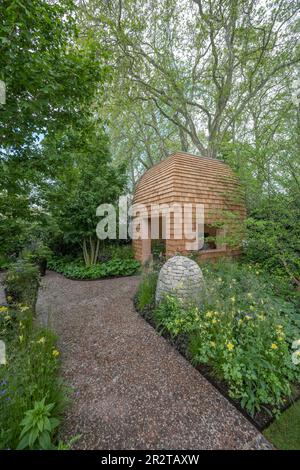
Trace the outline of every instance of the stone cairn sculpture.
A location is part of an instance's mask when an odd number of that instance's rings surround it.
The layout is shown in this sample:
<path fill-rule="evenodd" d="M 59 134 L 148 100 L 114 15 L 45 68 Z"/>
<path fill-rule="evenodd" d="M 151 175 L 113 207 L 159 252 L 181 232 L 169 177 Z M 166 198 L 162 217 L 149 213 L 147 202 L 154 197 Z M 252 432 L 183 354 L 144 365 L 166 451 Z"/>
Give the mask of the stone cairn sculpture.
<path fill-rule="evenodd" d="M 160 271 L 156 289 L 156 303 L 159 303 L 167 294 L 175 296 L 184 303 L 194 302 L 198 302 L 200 301 L 204 291 L 204 280 L 202 272 L 200 268 L 196 262 L 184 256 L 175 256 L 166 261 Z"/>

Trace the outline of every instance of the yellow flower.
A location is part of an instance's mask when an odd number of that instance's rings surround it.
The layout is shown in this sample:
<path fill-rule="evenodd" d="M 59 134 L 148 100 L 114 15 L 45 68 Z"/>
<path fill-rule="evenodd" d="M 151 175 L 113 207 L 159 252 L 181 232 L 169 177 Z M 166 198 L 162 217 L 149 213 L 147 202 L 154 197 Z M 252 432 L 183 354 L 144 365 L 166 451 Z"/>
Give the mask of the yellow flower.
<path fill-rule="evenodd" d="M 20 309 L 21 313 L 22 312 L 29 310 L 29 307 L 27 306 L 21 306 Z"/>
<path fill-rule="evenodd" d="M 275 350 L 279 348 L 278 347 L 276 343 L 272 343 L 271 348 L 271 349 Z"/>
<path fill-rule="evenodd" d="M 226 343 L 226 346 L 229 351 L 232 351 L 234 348 L 234 344 L 233 343 L 229 341 L 229 342 Z"/>
<path fill-rule="evenodd" d="M 58 357 L 60 353 L 59 352 L 59 351 L 55 349 L 52 351 L 52 355 L 55 357 Z"/>
<path fill-rule="evenodd" d="M 217 319 L 213 319 L 212 322 L 212 324 L 215 324 L 219 321 Z"/>
<path fill-rule="evenodd" d="M 44 344 L 46 340 L 45 341 L 45 337 L 41 337 L 37 342 L 37 343 Z"/>
<path fill-rule="evenodd" d="M 5 306 L 1 306 L 0 308 L 0 312 L 4 312 L 8 311 L 8 308 Z"/>
<path fill-rule="evenodd" d="M 206 313 L 205 316 L 207 318 L 211 318 L 212 316 L 212 311 L 211 313 L 210 311 Z"/>
<path fill-rule="evenodd" d="M 235 303 L 235 298 L 234 295 L 231 299 L 230 297 L 231 302 L 234 303 Z"/>
<path fill-rule="evenodd" d="M 210 346 L 214 348 L 215 348 L 216 345 L 214 341 L 210 341 Z"/>
<path fill-rule="evenodd" d="M 251 292 L 249 292 L 248 294 L 247 292 L 247 297 L 250 298 L 252 298 L 253 297 Z"/>
<path fill-rule="evenodd" d="M 256 275 L 259 275 L 259 271 L 256 271 Z"/>

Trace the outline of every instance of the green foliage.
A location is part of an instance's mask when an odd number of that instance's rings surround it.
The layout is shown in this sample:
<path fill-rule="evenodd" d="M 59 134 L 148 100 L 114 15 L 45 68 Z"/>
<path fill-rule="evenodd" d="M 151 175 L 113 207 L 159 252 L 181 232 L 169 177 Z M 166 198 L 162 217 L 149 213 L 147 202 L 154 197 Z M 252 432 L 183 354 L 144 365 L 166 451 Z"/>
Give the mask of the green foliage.
<path fill-rule="evenodd" d="M 205 265 L 203 269 L 206 285 L 206 295 L 202 306 L 185 306 L 173 297 L 168 297 L 152 312 L 158 328 L 166 331 L 174 337 L 186 333 L 189 338 L 188 352 L 194 363 L 208 364 L 215 375 L 227 384 L 230 396 L 239 400 L 242 406 L 251 414 L 267 406 L 270 412 L 276 414 L 286 397 L 291 395 L 293 383 L 300 381 L 300 367 L 292 362 L 291 342 L 300 337 L 300 315 L 293 302 L 289 302 L 275 294 L 275 286 L 262 271 L 255 267 L 223 261 L 212 265 Z"/>
<path fill-rule="evenodd" d="M 55 185 L 51 184 L 45 188 L 43 195 L 49 210 L 53 215 L 62 232 L 63 243 L 68 249 L 68 253 L 75 249 L 82 251 L 86 266 L 96 264 L 100 247 L 100 241 L 96 236 L 96 227 L 99 220 L 96 216 L 96 208 L 103 203 L 116 203 L 118 197 L 124 186 L 126 178 L 124 165 L 114 164 L 109 152 L 108 139 L 101 123 L 94 121 L 90 116 L 82 120 L 80 130 L 74 129 L 67 135 L 57 135 L 58 142 L 57 147 L 53 149 L 53 143 L 52 139 L 44 141 L 44 152 L 51 155 L 54 151 L 57 155 L 57 167 L 55 173 Z"/>
<path fill-rule="evenodd" d="M 51 436 L 59 424 L 60 422 L 57 418 L 51 417 L 51 413 L 55 405 L 54 403 L 45 404 L 45 397 L 41 401 L 35 402 L 33 409 L 26 411 L 24 419 L 20 423 L 22 430 L 20 436 L 20 440 L 17 447 L 17 450 L 30 449 L 36 449 L 49 450 L 53 448 L 51 441 Z"/>
<path fill-rule="evenodd" d="M 257 262 L 263 265 L 265 269 L 289 277 L 294 284 L 300 287 L 300 211 L 299 198 L 283 197 L 273 198 L 271 203 L 265 207 L 263 206 L 255 211 L 252 218 L 248 218 L 247 229 L 248 228 L 245 249 L 246 260 L 253 262 Z"/>
<path fill-rule="evenodd" d="M 207 1 L 150 0 L 145 6 L 143 2 L 124 2 L 121 15 L 104 0 L 90 1 L 83 14 L 97 19 L 96 25 L 102 24 L 100 31 L 104 31 L 106 43 L 110 49 L 115 66 L 112 83 L 112 93 L 107 97 L 108 105 L 103 111 L 111 120 L 114 149 L 119 158 L 129 155 L 138 170 L 151 166 L 172 150 L 180 148 L 185 151 L 192 151 L 196 148 L 200 155 L 220 157 L 222 146 L 229 142 L 234 145 L 238 139 L 252 147 L 251 160 L 256 159 L 259 184 L 267 180 L 270 172 L 269 147 L 275 144 L 283 150 L 281 156 L 286 158 L 284 145 L 287 133 L 287 116 L 291 111 L 291 81 L 296 77 L 299 60 L 299 51 L 297 47 L 297 4 L 286 0 L 261 4 L 247 0 L 239 0 L 228 3 L 221 0 Z M 280 35 L 279 25 L 285 28 L 285 34 Z M 275 152 L 270 159 L 278 164 Z M 236 161 L 237 165 L 243 157 L 240 152 Z M 101 5 L 101 15 L 99 11 L 99 1 Z"/>
<path fill-rule="evenodd" d="M 52 217 L 54 201 L 49 195 L 50 189 L 56 194 L 63 178 L 71 184 L 77 165 L 75 154 L 85 153 L 87 146 L 83 137 L 88 129 L 97 127 L 99 135 L 102 124 L 95 122 L 95 114 L 91 104 L 102 94 L 102 85 L 107 78 L 109 68 L 107 64 L 107 51 L 96 49 L 93 34 L 88 32 L 80 35 L 76 19 L 77 8 L 72 0 L 63 0 L 59 2 L 50 2 L 42 0 L 29 1 L 3 0 L 0 6 L 0 48 L 1 62 L 0 79 L 6 84 L 6 104 L 0 104 L 0 132 L 1 136 L 0 157 L 1 178 L 0 183 L 0 252 L 8 255 L 13 254 L 18 255 L 28 242 L 28 233 L 36 222 L 44 225 L 46 219 L 57 228 L 57 220 Z M 100 166 L 103 136 L 89 150 L 92 160 L 95 147 Z M 62 201 L 68 203 L 69 186 L 64 185 Z M 98 178 L 103 171 L 98 167 Z M 77 244 L 83 242 L 76 237 Z M 82 139 L 81 148 L 77 145 Z M 72 138 L 76 133 L 77 141 Z M 96 210 L 91 206 L 91 211 Z"/>
<path fill-rule="evenodd" d="M 3 270 L 8 268 L 11 263 L 11 258 L 10 260 L 7 256 L 1 255 L 0 256 L 0 270 Z"/>
<path fill-rule="evenodd" d="M 100 260 L 102 256 L 103 258 L 107 257 L 107 259 L 123 259 L 127 260 L 130 259 L 134 259 L 134 255 L 132 246 L 131 242 L 130 244 L 119 245 L 114 243 L 111 243 L 107 245 L 99 252 Z"/>
<path fill-rule="evenodd" d="M 80 116 L 83 103 L 87 104 L 95 93 L 95 84 L 103 75 L 102 57 L 93 50 L 92 34 L 87 39 L 79 41 L 77 37 L 78 31 L 75 20 L 75 6 L 73 0 L 64 0 L 52 3 L 41 0 L 25 0 L 21 3 L 15 0 L 3 0 L 0 7 L 1 27 L 1 62 L 0 79 L 6 83 L 6 104 L 1 107 L 0 125 L 2 140 L 1 144 L 8 149 L 21 150 L 38 140 L 37 135 L 68 124 Z M 22 158 L 20 164 L 25 163 Z"/>
<path fill-rule="evenodd" d="M 153 307 L 155 302 L 155 296 L 158 274 L 158 273 L 154 271 L 150 272 L 144 274 L 138 288 L 137 297 L 137 305 L 138 309 L 142 311 L 146 308 Z"/>
<path fill-rule="evenodd" d="M 81 437 L 81 435 L 76 435 L 72 437 L 67 441 L 59 441 L 57 446 L 57 450 L 71 450 L 74 443 L 75 444 Z"/>
<path fill-rule="evenodd" d="M 239 400 L 241 404 L 249 413 L 253 414 L 268 404 L 274 414 L 279 406 L 283 404 L 286 397 L 291 395 L 291 387 L 293 383 L 300 380 L 300 374 L 299 367 L 293 365 L 289 344 L 286 338 L 290 324 L 283 322 L 279 315 L 272 312 L 267 318 L 262 314 L 258 314 L 255 318 L 245 314 L 241 319 L 236 311 L 229 313 L 207 310 L 199 323 L 199 327 L 192 337 L 189 350 L 193 361 L 197 363 L 207 363 L 211 365 L 215 374 L 227 383 L 230 396 Z"/>
<path fill-rule="evenodd" d="M 10 265 L 4 279 L 7 300 L 11 303 L 20 303 L 30 307 L 31 311 L 34 312 L 37 299 L 40 278 L 38 268 L 27 261 L 23 260 L 19 260 L 15 263 Z"/>
<path fill-rule="evenodd" d="M 287 410 L 281 414 L 279 418 L 274 421 L 263 433 L 268 440 L 279 450 L 300 450 L 300 402 L 299 400 L 294 404 Z"/>
<path fill-rule="evenodd" d="M 73 262 L 65 262 L 64 259 L 54 258 L 48 263 L 50 269 L 52 269 L 72 279 L 98 279 L 107 277 L 122 276 L 129 276 L 135 274 L 138 270 L 140 266 L 140 262 L 130 259 L 113 259 L 109 261 L 91 266 L 85 266 L 81 261 Z"/>
<path fill-rule="evenodd" d="M 6 344 L 7 364 L 0 367 L 0 448 L 52 448 L 56 438 L 55 433 L 59 418 L 61 417 L 67 403 L 67 391 L 58 375 L 59 367 L 59 353 L 56 348 L 56 337 L 50 330 L 37 326 L 28 307 L 19 303 L 12 308 L 0 309 L 0 337 Z M 3 329 L 3 316 L 6 323 Z"/>
<path fill-rule="evenodd" d="M 183 306 L 181 302 L 172 296 L 167 296 L 156 308 L 152 314 L 158 328 L 167 331 L 174 337 L 178 336 L 180 334 L 190 333 L 196 329 L 199 321 L 199 311 L 198 307 L 187 306 Z"/>
<path fill-rule="evenodd" d="M 39 240 L 37 240 L 33 242 L 29 246 L 22 251 L 22 258 L 27 261 L 31 263 L 35 263 L 36 264 L 42 261 L 46 260 L 50 258 L 52 253 L 48 246 L 43 242 Z"/>
<path fill-rule="evenodd" d="M 19 316 L 20 309 L 21 307 L 23 312 L 29 311 L 29 307 L 21 304 L 19 304 L 19 307 L 15 306 L 14 308 L 5 306 L 4 305 L 0 306 L 0 338 L 4 338 L 8 340 L 12 339 L 15 333 L 15 325 L 18 320 Z"/>

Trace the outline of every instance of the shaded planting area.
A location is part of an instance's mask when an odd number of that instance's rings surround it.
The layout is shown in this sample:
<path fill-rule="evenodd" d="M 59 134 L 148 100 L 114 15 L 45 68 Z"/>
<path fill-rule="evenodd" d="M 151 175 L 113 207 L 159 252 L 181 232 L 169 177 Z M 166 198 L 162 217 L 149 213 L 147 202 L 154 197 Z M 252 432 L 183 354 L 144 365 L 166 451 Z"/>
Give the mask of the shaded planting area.
<path fill-rule="evenodd" d="M 140 263 L 138 261 L 131 259 L 113 259 L 109 260 L 89 266 L 87 266 L 80 260 L 67 260 L 59 258 L 52 258 L 48 263 L 49 268 L 71 279 L 98 279 L 112 277 L 128 276 L 137 273 L 140 267 Z"/>

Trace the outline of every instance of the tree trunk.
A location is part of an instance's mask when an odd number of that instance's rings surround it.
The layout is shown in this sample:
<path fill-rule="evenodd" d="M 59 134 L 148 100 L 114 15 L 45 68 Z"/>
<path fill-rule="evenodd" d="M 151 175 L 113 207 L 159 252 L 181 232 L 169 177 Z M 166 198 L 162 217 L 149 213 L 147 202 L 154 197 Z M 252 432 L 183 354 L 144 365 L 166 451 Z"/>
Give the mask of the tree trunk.
<path fill-rule="evenodd" d="M 99 251 L 100 243 L 99 239 L 97 239 L 97 241 L 90 236 L 88 240 L 89 242 L 89 249 L 88 246 L 87 241 L 85 238 L 83 241 L 82 249 L 84 261 L 86 266 L 91 266 L 96 264 L 97 263 Z"/>

